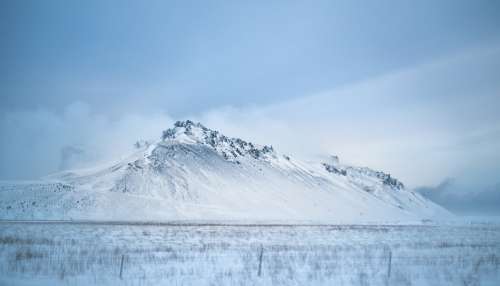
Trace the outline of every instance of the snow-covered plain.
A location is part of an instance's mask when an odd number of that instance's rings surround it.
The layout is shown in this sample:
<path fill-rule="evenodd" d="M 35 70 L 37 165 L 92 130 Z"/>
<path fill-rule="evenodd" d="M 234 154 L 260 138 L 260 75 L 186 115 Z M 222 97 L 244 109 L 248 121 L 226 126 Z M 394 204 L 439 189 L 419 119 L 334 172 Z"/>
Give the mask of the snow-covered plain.
<path fill-rule="evenodd" d="M 83 223 L 71 222 L 61 223 L 7 222 L 0 222 L 0 285 L 500 285 L 500 224 L 392 225 L 268 225 L 178 224 L 108 223 Z"/>

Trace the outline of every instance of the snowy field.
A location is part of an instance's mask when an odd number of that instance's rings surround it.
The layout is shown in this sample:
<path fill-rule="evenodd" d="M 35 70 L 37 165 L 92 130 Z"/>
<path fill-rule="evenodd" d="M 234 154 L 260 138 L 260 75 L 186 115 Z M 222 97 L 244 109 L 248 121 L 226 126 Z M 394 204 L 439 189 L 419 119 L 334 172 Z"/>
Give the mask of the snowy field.
<path fill-rule="evenodd" d="M 110 223 L 47 223 L 9 222 L 0 222 L 0 285 L 500 285 L 500 224 L 402 225 L 234 225 Z"/>

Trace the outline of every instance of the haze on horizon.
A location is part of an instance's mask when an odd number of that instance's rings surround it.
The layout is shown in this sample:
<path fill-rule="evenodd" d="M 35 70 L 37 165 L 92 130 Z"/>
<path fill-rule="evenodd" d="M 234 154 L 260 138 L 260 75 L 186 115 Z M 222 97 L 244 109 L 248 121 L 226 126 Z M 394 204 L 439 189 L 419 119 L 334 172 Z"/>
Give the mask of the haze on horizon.
<path fill-rule="evenodd" d="M 39 1 L 7 1 L 0 2 L 0 26 L 2 37 L 0 55 L 0 180 L 35 179 L 62 169 L 88 166 L 127 154 L 136 140 L 156 138 L 176 120 L 190 118 L 234 137 L 240 137 L 308 158 L 323 154 L 337 154 L 342 161 L 386 171 L 446 206 L 469 212 L 486 209 L 497 214 L 500 200 L 500 3 L 496 1 L 325 1 L 258 1 L 247 3 L 227 1 Z"/>

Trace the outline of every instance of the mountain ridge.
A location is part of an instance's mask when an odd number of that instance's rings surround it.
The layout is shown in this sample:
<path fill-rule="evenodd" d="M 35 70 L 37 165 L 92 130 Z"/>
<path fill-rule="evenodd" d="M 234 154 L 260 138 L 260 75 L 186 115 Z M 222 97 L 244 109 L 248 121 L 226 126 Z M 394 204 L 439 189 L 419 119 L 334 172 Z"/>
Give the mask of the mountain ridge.
<path fill-rule="evenodd" d="M 66 219 L 64 218 L 115 220 L 181 220 L 185 219 L 238 220 L 303 220 L 326 221 L 398 220 L 412 220 L 445 217 L 450 213 L 412 191 L 406 190 L 402 182 L 383 172 L 364 167 L 357 167 L 341 164 L 336 156 L 329 160 L 310 163 L 303 162 L 288 155 L 281 154 L 269 145 L 260 145 L 237 138 L 233 138 L 194 122 L 188 120 L 176 122 L 173 127 L 165 130 L 158 141 L 136 143 L 137 150 L 127 158 L 104 167 L 63 172 L 50 176 L 44 181 L 32 185 L 0 184 L 0 214 L 5 218 Z"/>

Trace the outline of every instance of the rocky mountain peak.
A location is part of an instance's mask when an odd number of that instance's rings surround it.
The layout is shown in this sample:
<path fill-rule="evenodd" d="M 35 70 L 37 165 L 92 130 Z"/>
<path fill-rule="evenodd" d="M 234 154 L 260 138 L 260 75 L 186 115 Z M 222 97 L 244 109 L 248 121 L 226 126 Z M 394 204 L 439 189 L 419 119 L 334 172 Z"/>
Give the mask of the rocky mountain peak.
<path fill-rule="evenodd" d="M 226 160 L 238 162 L 237 157 L 251 157 L 255 159 L 264 159 L 276 156 L 273 147 L 266 145 L 262 146 L 237 138 L 228 137 L 216 130 L 209 129 L 200 123 L 196 123 L 190 120 L 178 121 L 174 123 L 174 127 L 163 131 L 162 138 L 163 141 L 176 141 L 180 143 L 193 144 L 200 144 L 205 145 L 213 149 L 223 156 Z"/>

